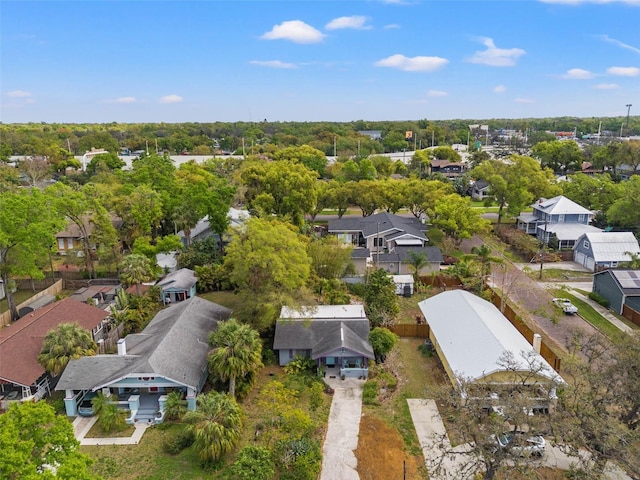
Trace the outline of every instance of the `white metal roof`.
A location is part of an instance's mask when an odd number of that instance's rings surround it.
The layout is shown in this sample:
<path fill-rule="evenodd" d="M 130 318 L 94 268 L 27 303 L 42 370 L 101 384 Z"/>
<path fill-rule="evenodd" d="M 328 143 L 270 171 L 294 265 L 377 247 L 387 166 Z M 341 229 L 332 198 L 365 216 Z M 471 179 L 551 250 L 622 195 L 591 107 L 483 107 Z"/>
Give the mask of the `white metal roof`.
<path fill-rule="evenodd" d="M 441 350 L 454 374 L 459 375 L 466 379 L 478 380 L 501 369 L 497 361 L 507 351 L 512 352 L 514 360 L 525 370 L 531 369 L 522 356 L 522 352 L 528 354 L 534 351 L 532 346 L 493 304 L 464 290 L 452 290 L 441 293 L 423 301 L 418 304 L 426 321 L 429 325 Z M 563 381 L 544 358 L 538 354 L 537 361 L 547 369 L 539 373 L 546 378 Z"/>
<path fill-rule="evenodd" d="M 554 233 L 559 240 L 562 241 L 577 240 L 582 235 L 586 233 L 597 233 L 603 231 L 600 229 L 591 225 L 576 223 L 556 223 L 546 225 L 546 231 L 549 233 Z M 538 230 L 544 231 L 544 225 L 538 225 Z"/>
<path fill-rule="evenodd" d="M 597 262 L 618 261 L 631 261 L 631 256 L 626 252 L 635 253 L 640 253 L 640 247 L 637 240 L 632 232 L 593 232 L 584 234 L 585 239 L 589 241 L 595 261 Z"/>
<path fill-rule="evenodd" d="M 280 318 L 283 319 L 359 319 L 366 318 L 363 305 L 318 305 L 316 306 L 288 307 L 286 306 L 282 307 Z"/>
<path fill-rule="evenodd" d="M 408 274 L 404 274 L 402 275 L 390 275 L 390 276 L 393 280 L 395 284 L 413 284 L 415 281 L 413 275 Z"/>

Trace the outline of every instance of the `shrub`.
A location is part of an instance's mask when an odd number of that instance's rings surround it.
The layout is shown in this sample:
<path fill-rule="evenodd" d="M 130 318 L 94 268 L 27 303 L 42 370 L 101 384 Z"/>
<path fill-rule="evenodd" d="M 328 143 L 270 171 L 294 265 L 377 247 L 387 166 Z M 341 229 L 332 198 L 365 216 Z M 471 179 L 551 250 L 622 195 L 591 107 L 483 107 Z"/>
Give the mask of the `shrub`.
<path fill-rule="evenodd" d="M 347 286 L 348 291 L 353 295 L 362 298 L 364 295 L 365 288 L 365 284 L 363 283 L 354 283 L 352 284 L 348 283 Z"/>
<path fill-rule="evenodd" d="M 284 368 L 285 373 L 292 375 L 297 375 L 303 373 L 313 372 L 316 366 L 315 361 L 308 357 L 297 356 L 289 362 Z"/>
<path fill-rule="evenodd" d="M 310 393 L 310 409 L 313 413 L 315 411 L 323 404 L 324 400 L 323 392 L 325 387 L 323 382 L 316 382 L 311 386 Z"/>
<path fill-rule="evenodd" d="M 382 388 L 386 388 L 390 390 L 394 390 L 397 386 L 397 378 L 390 372 L 385 371 L 380 373 L 379 377 L 378 377 L 381 384 Z"/>
<path fill-rule="evenodd" d="M 179 453 L 193 444 L 193 436 L 184 429 L 172 434 L 165 438 L 162 447 L 165 452 L 174 455 Z"/>
<path fill-rule="evenodd" d="M 588 297 L 604 307 L 609 307 L 609 301 L 602 296 L 596 292 L 589 292 Z"/>
<path fill-rule="evenodd" d="M 236 460 L 231 469 L 235 479 L 242 480 L 270 480 L 274 478 L 275 474 L 275 468 L 274 463 L 271 458 L 271 454 L 269 450 L 263 447 L 247 446 L 240 451 Z"/>
<path fill-rule="evenodd" d="M 377 381 L 372 380 L 368 380 L 364 385 L 363 390 L 363 403 L 366 405 L 373 405 L 377 404 L 377 396 L 379 388 Z"/>

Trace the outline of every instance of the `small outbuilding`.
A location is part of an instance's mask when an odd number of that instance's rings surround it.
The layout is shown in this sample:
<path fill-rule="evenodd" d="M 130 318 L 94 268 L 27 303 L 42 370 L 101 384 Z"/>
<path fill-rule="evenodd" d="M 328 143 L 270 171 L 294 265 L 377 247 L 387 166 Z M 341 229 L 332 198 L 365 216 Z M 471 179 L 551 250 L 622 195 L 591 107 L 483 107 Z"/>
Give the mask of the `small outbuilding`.
<path fill-rule="evenodd" d="M 414 279 L 413 275 L 390 275 L 395 285 L 396 289 L 396 294 L 405 296 L 410 297 L 414 292 Z"/>

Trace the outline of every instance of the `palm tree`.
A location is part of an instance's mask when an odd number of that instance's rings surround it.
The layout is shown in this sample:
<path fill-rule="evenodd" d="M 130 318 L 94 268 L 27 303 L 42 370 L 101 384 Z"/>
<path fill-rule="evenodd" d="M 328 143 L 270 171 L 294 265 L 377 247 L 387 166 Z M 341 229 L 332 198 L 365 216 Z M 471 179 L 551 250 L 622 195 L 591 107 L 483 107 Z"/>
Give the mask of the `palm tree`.
<path fill-rule="evenodd" d="M 167 419 L 178 419 L 182 417 L 187 411 L 187 403 L 183 396 L 181 392 L 175 391 L 169 393 L 166 400 L 165 405 L 165 414 Z"/>
<path fill-rule="evenodd" d="M 408 255 L 409 264 L 410 264 L 414 271 L 414 280 L 416 284 L 420 281 L 419 275 L 420 271 L 424 266 L 428 265 L 429 261 L 426 252 L 418 252 L 409 250 Z"/>
<path fill-rule="evenodd" d="M 258 332 L 247 325 L 241 324 L 234 318 L 219 324 L 218 329 L 210 334 L 209 343 L 213 349 L 209 355 L 209 367 L 212 373 L 218 376 L 221 380 L 229 382 L 229 393 L 235 400 L 236 379 L 244 377 L 262 367 L 262 344 Z"/>
<path fill-rule="evenodd" d="M 62 323 L 56 328 L 50 331 L 46 334 L 40 354 L 38 356 L 38 361 L 47 372 L 51 373 L 54 377 L 60 374 L 64 369 L 70 360 L 79 358 L 83 356 L 91 356 L 96 355 L 98 348 L 89 331 L 74 323 Z"/>
<path fill-rule="evenodd" d="M 125 417 L 125 413 L 119 408 L 117 404 L 112 401 L 111 395 L 105 395 L 101 392 L 99 392 L 92 400 L 92 405 L 94 412 L 98 417 L 98 422 L 101 428 L 107 433 L 113 430 L 119 431 L 126 425 Z"/>
<path fill-rule="evenodd" d="M 140 296 L 139 286 L 142 282 L 153 280 L 153 272 L 154 268 L 150 261 L 145 255 L 137 254 L 130 254 L 125 257 L 119 266 L 121 282 L 127 287 L 132 285 L 136 285 L 136 295 Z"/>
<path fill-rule="evenodd" d="M 491 269 L 491 263 L 497 263 L 502 264 L 503 260 L 498 257 L 492 256 L 492 249 L 485 244 L 483 244 L 479 247 L 472 247 L 471 252 L 476 258 L 480 260 L 481 266 L 481 273 L 482 279 L 481 288 L 484 287 L 487 278 L 490 273 Z"/>
<path fill-rule="evenodd" d="M 242 429 L 242 415 L 241 408 L 229 394 L 213 391 L 207 394 L 202 394 L 197 397 L 196 411 L 190 411 L 185 414 L 184 420 L 188 423 L 187 431 L 193 435 L 195 448 L 199 451 L 200 458 L 205 462 L 215 461 L 234 448 L 240 437 Z"/>

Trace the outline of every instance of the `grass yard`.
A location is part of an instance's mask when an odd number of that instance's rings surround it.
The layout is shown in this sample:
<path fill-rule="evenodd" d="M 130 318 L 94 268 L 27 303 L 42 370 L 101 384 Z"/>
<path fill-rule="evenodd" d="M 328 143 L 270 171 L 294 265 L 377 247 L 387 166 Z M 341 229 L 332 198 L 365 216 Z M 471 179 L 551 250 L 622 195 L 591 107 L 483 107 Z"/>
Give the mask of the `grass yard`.
<path fill-rule="evenodd" d="M 16 305 L 19 305 L 29 299 L 37 293 L 30 290 L 17 290 L 13 295 L 14 300 Z M 8 310 L 8 301 L 5 297 L 4 299 L 0 300 L 0 314 Z"/>
<path fill-rule="evenodd" d="M 94 460 L 93 471 L 105 479 L 112 479 L 131 480 L 135 479 L 162 480 L 196 480 L 212 478 L 211 472 L 202 468 L 194 450 L 187 449 L 176 455 L 171 455 L 164 452 L 162 446 L 166 440 L 184 427 L 178 424 L 164 424 L 148 428 L 139 445 L 130 445 L 80 446 L 81 451 L 89 455 Z"/>
<path fill-rule="evenodd" d="M 219 304 L 232 310 L 236 310 L 238 308 L 242 305 L 242 301 L 237 295 L 230 291 L 220 291 L 216 292 L 212 292 L 200 293 L 197 295 L 209 301 Z"/>

